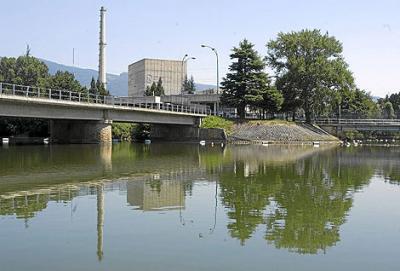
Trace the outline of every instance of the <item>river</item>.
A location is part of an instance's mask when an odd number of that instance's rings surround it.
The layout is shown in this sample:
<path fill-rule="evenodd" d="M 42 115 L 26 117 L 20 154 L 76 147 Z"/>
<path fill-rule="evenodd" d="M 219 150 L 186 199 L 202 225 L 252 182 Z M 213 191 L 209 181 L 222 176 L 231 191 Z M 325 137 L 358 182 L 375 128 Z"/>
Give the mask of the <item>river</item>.
<path fill-rule="evenodd" d="M 194 144 L 155 144 L 148 145 L 123 143 L 111 145 L 0 146 L 0 271 L 25 270 L 174 270 L 325 270 L 398 270 L 400 263 L 400 148 L 374 147 L 336 147 L 236 145 L 205 147 Z"/>

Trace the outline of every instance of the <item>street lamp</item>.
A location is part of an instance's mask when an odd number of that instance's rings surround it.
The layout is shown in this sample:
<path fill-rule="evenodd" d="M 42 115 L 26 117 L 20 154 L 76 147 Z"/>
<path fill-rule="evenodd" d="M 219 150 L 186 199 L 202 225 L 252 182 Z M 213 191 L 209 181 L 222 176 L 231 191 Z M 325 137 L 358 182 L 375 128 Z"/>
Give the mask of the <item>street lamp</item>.
<path fill-rule="evenodd" d="M 215 53 L 216 57 L 216 64 L 217 80 L 217 94 L 219 94 L 219 62 L 218 53 L 216 49 L 210 46 L 202 44 L 201 47 L 205 48 L 209 48 L 210 49 Z"/>
<path fill-rule="evenodd" d="M 184 80 L 183 77 L 184 72 L 183 74 L 184 64 L 189 60 L 194 60 L 197 58 L 193 57 L 189 57 L 188 54 L 185 54 L 183 58 L 182 59 L 181 65 L 182 64 L 181 68 L 182 72 L 181 85 L 181 102 L 183 107 L 183 91 L 184 93 L 183 83 L 186 78 Z"/>
<path fill-rule="evenodd" d="M 213 47 L 206 45 L 202 44 L 201 47 L 203 48 L 207 48 L 211 49 L 215 54 L 216 56 L 216 65 L 217 81 L 217 94 L 219 94 L 219 59 L 217 50 Z M 216 110 L 218 114 L 219 104 L 219 100 L 217 103 L 217 110 Z"/>

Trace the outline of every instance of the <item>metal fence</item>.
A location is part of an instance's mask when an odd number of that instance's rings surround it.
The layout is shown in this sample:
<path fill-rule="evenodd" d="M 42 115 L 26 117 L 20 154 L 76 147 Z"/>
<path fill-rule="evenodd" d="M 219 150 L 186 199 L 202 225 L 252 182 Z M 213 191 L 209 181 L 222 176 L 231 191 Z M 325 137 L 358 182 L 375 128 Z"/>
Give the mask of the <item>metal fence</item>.
<path fill-rule="evenodd" d="M 316 119 L 315 123 L 319 124 L 324 125 L 374 125 L 378 126 L 393 125 L 400 126 L 400 119 L 342 119 L 344 118 L 338 119 L 323 118 L 321 119 Z"/>
<path fill-rule="evenodd" d="M 145 102 L 139 97 L 135 101 L 135 97 L 128 97 L 108 96 L 98 95 L 87 92 L 77 92 L 65 90 L 56 90 L 52 89 L 12 84 L 0 82 L 0 94 L 14 96 L 20 96 L 30 98 L 36 98 L 80 103 L 93 104 L 99 104 L 135 108 L 140 108 L 165 111 L 191 114 L 210 115 L 211 111 L 209 107 L 199 107 L 195 105 L 181 105 L 169 103 L 149 103 Z"/>

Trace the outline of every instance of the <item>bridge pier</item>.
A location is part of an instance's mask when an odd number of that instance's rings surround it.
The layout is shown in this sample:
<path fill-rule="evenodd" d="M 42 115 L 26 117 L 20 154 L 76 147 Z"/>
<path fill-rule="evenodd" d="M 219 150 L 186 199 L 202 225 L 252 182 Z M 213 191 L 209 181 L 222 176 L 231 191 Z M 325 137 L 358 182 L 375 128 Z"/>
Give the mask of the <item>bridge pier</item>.
<path fill-rule="evenodd" d="M 98 121 L 76 120 L 50 120 L 50 139 L 51 143 L 64 144 L 87 144 L 104 143 L 108 143 L 112 142 L 111 121 Z"/>

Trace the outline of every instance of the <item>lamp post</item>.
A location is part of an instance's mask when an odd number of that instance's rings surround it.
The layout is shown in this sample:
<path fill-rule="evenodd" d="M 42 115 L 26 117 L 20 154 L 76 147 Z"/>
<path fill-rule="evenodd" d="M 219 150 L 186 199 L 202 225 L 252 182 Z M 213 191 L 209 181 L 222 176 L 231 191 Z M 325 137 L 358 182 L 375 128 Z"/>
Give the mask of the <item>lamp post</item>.
<path fill-rule="evenodd" d="M 186 53 L 182 59 L 182 66 L 181 68 L 182 72 L 181 89 L 181 103 L 183 107 L 183 91 L 184 93 L 183 84 L 184 80 L 188 78 L 183 79 L 183 73 L 184 75 L 183 71 L 184 65 L 188 60 L 194 60 L 197 58 L 193 57 L 189 57 Z"/>
<path fill-rule="evenodd" d="M 219 59 L 217 50 L 213 47 L 206 45 L 202 44 L 201 47 L 205 48 L 209 48 L 210 49 L 215 53 L 216 57 L 216 64 L 217 82 L 217 94 L 219 94 Z M 217 109 L 214 109 L 214 114 L 218 114 L 219 106 L 219 100 L 216 104 Z"/>

